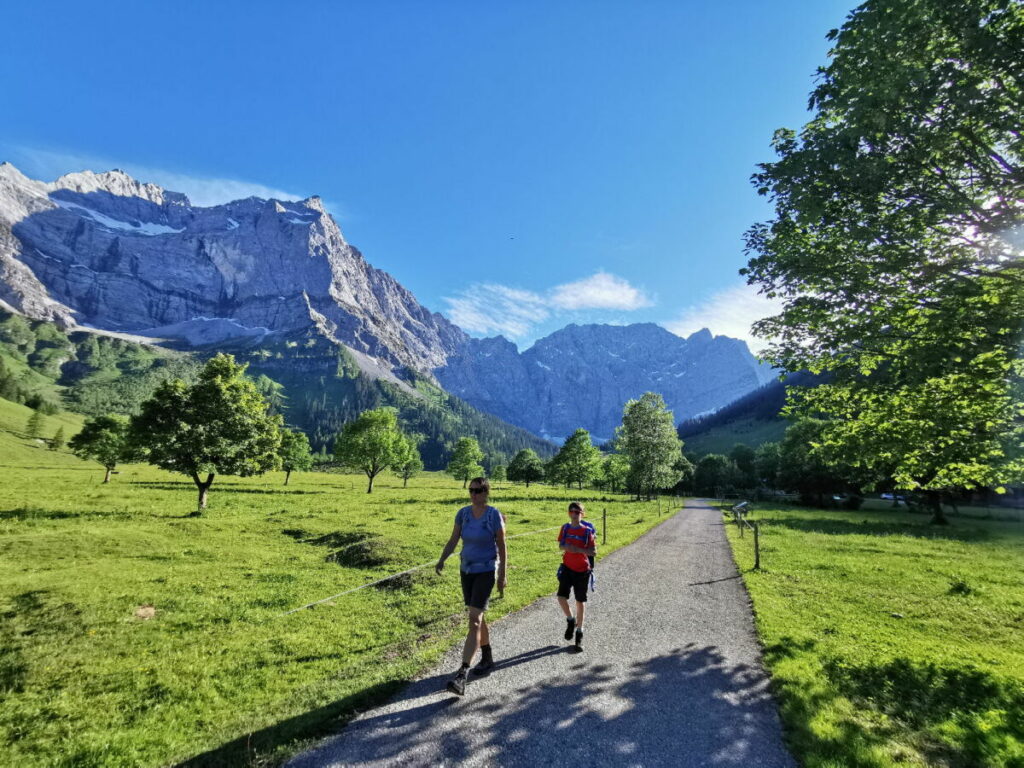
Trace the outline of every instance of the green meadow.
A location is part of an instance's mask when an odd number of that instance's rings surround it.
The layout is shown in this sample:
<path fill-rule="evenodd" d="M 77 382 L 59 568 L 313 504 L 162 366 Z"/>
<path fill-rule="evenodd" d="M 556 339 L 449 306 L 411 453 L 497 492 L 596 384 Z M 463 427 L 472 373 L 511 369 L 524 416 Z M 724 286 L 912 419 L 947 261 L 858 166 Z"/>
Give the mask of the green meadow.
<path fill-rule="evenodd" d="M 793 507 L 758 508 L 752 516 L 761 526 L 762 571 L 753 571 L 753 541 L 749 530 L 742 539 L 734 525 L 727 526 L 735 555 L 750 594 L 790 747 L 808 768 L 877 768 L 901 766 L 946 766 L 950 768 L 1019 768 L 1024 765 L 1024 526 L 1017 522 L 957 518 L 951 526 L 931 526 L 927 516 L 898 511 L 837 512 Z"/>
<path fill-rule="evenodd" d="M 437 472 L 414 477 L 406 489 L 396 477 L 380 475 L 370 496 L 363 475 L 297 473 L 284 488 L 282 472 L 249 479 L 219 477 L 211 490 L 209 511 L 192 519 L 196 495 L 192 481 L 143 465 L 125 466 L 104 486 L 102 468 L 23 435 L 30 409 L 0 399 L 0 750 L 5 764 L 27 766 L 259 765 L 276 763 L 369 703 L 380 700 L 439 656 L 465 633 L 455 559 L 440 577 L 429 567 L 292 614 L 288 611 L 437 559 L 458 508 L 468 502 L 461 484 Z M 630 542 L 660 521 L 657 502 L 632 502 L 627 496 L 505 484 L 495 487 L 491 500 L 508 517 L 510 589 L 492 604 L 492 620 L 553 592 L 558 553 L 553 529 L 565 521 L 566 500 L 580 497 L 599 526 L 602 508 L 608 513 L 606 554 Z M 69 437 L 79 428 L 79 416 L 46 417 L 46 438 L 62 423 Z"/>

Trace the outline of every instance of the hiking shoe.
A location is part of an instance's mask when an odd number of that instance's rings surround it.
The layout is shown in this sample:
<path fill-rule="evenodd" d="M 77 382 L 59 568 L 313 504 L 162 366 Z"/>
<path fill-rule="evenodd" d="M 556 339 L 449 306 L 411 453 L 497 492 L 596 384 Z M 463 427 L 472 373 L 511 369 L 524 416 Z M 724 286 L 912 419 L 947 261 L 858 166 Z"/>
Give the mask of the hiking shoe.
<path fill-rule="evenodd" d="M 565 621 L 567 622 L 564 637 L 568 641 L 573 639 L 573 633 L 576 626 L 576 622 L 575 618 L 570 617 Z"/>
<path fill-rule="evenodd" d="M 465 669 L 461 669 L 446 685 L 446 690 L 451 693 L 458 696 L 463 696 L 465 692 L 466 682 L 466 673 Z"/>
<path fill-rule="evenodd" d="M 485 657 L 471 670 L 474 675 L 485 675 L 491 672 L 495 665 L 493 659 Z"/>
<path fill-rule="evenodd" d="M 583 648 L 583 634 L 582 630 L 576 630 L 575 635 L 575 652 L 582 652 Z"/>

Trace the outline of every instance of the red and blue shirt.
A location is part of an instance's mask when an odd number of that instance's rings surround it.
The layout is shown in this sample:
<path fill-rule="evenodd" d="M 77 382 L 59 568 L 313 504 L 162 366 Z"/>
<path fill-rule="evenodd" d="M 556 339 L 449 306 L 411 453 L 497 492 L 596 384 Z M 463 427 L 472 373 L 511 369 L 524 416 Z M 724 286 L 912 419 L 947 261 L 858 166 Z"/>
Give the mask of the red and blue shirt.
<path fill-rule="evenodd" d="M 596 543 L 592 530 L 581 523 L 578 527 L 568 523 L 563 525 L 558 536 L 558 545 L 570 544 L 582 549 L 589 549 L 594 547 Z M 563 564 L 570 569 L 577 572 L 587 572 L 590 568 L 589 556 L 583 553 L 564 551 L 563 556 Z"/>

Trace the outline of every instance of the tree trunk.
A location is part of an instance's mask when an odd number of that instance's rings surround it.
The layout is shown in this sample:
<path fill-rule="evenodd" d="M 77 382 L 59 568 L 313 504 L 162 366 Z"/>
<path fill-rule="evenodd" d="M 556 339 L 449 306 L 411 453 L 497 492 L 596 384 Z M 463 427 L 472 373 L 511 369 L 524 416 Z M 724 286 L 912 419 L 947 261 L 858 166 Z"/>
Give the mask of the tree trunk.
<path fill-rule="evenodd" d="M 198 473 L 192 472 L 192 478 L 198 489 L 198 508 L 193 514 L 196 516 L 200 516 L 202 512 L 207 506 L 207 502 L 208 492 L 215 477 L 215 473 L 209 473 L 205 481 L 200 480 Z"/>
<path fill-rule="evenodd" d="M 930 522 L 936 525 L 948 525 L 949 522 L 944 513 L 941 502 L 941 493 L 937 491 L 926 491 L 928 503 L 932 510 L 933 516 Z"/>
<path fill-rule="evenodd" d="M 292 470 L 286 470 L 286 476 L 285 480 L 284 485 L 287 486 L 289 482 L 291 471 Z"/>
<path fill-rule="evenodd" d="M 407 488 L 408 477 L 403 476 L 403 488 Z"/>
<path fill-rule="evenodd" d="M 374 479 L 375 475 L 367 472 L 369 480 L 367 492 L 368 494 L 372 493 Z"/>
<path fill-rule="evenodd" d="M 466 488 L 468 480 L 468 476 L 464 478 L 463 488 Z"/>
<path fill-rule="evenodd" d="M 113 467 L 107 466 L 109 467 L 105 467 L 105 475 L 103 483 L 109 483 Z"/>

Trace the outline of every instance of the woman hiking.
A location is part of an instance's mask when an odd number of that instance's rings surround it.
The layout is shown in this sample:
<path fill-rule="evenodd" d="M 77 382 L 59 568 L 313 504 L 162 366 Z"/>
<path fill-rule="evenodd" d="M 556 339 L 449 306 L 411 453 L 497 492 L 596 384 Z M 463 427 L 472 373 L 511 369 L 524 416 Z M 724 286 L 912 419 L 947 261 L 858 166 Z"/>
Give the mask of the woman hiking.
<path fill-rule="evenodd" d="M 506 569 L 507 561 L 504 521 L 499 511 L 488 503 L 490 488 L 487 478 L 477 477 L 469 481 L 469 491 L 472 504 L 460 509 L 456 515 L 452 535 L 443 550 L 435 569 L 438 574 L 442 572 L 446 559 L 451 555 L 460 539 L 464 542 L 461 551 L 460 577 L 464 602 L 468 609 L 468 630 L 463 651 L 462 666 L 446 686 L 449 692 L 459 696 L 464 695 L 469 668 L 478 647 L 481 651 L 481 660 L 473 670 L 474 674 L 487 674 L 494 666 L 488 627 L 484 616 L 495 583 L 502 596 L 507 585 Z"/>

